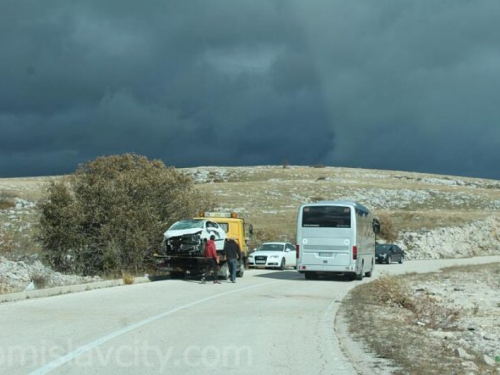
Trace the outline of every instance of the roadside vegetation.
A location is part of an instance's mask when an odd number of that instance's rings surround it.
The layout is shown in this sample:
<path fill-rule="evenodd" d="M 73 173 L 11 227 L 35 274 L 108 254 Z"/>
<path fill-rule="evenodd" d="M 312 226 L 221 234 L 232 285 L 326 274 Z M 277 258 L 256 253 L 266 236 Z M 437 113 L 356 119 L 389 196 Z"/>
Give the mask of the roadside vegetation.
<path fill-rule="evenodd" d="M 172 168 L 166 167 L 161 161 L 148 159 L 134 154 L 126 154 L 99 158 L 79 167 L 74 174 L 53 180 L 48 184 L 46 198 L 39 203 L 40 215 L 38 239 L 42 247 L 45 259 L 55 270 L 83 275 L 120 275 L 124 272 L 135 274 L 149 270 L 152 261 L 151 252 L 161 244 L 162 234 L 168 226 L 181 218 L 192 217 L 199 209 L 210 209 L 213 204 L 208 193 L 200 193 L 189 177 Z"/>
<path fill-rule="evenodd" d="M 3 191 L 0 191 L 0 209 L 3 210 L 10 209 L 15 207 L 14 198 L 16 197 L 14 193 L 5 190 L 1 190 Z"/>
<path fill-rule="evenodd" d="M 397 240 L 398 232 L 396 225 L 390 215 L 384 213 L 380 213 L 378 217 L 380 224 L 380 232 L 377 237 L 384 239 L 387 243 L 392 243 Z"/>
<path fill-rule="evenodd" d="M 257 248 L 261 243 L 268 242 L 286 242 L 295 243 L 295 238 L 294 234 L 291 230 L 287 233 L 281 232 L 275 229 L 269 229 L 261 228 L 254 231 L 253 235 L 249 238 L 248 247 L 250 252 Z"/>
<path fill-rule="evenodd" d="M 393 171 L 383 171 L 327 167 L 320 165 L 295 167 L 284 161 L 281 166 L 253 167 L 205 167 L 185 169 L 169 168 L 159 161 L 132 154 L 125 154 L 99 158 L 82 166 L 69 176 L 0 179 L 0 256 L 17 260 L 25 260 L 27 255 L 35 255 L 59 272 L 121 278 L 125 284 L 133 284 L 137 275 L 150 271 L 153 251 L 160 245 L 164 231 L 175 221 L 192 217 L 202 210 L 234 211 L 255 229 L 248 245 L 250 251 L 265 241 L 295 241 L 297 210 L 301 204 L 320 200 L 353 199 L 369 207 L 380 219 L 382 232 L 377 237 L 388 242 L 394 242 L 402 232 L 419 231 L 458 226 L 491 216 L 500 216 L 500 181 Z M 432 275 L 408 274 L 401 276 L 388 276 L 357 286 L 340 307 L 340 313 L 348 318 L 351 334 L 366 344 L 371 353 L 394 363 L 394 374 L 428 374 L 497 373 L 481 359 L 483 352 L 459 339 L 482 318 L 494 317 L 500 321 L 500 273 L 498 265 L 448 269 Z M 445 295 L 435 293 L 426 283 L 441 283 L 456 280 L 469 280 L 471 285 L 497 292 L 495 303 L 488 305 L 471 295 L 469 304 L 450 303 Z M 20 199 L 36 202 L 36 207 L 30 210 L 18 210 L 15 203 Z M 49 282 L 44 274 L 33 274 L 32 278 L 39 289 Z M 0 274 L 0 294 L 12 292 Z M 456 354 L 457 347 L 466 350 L 467 358 Z M 498 239 L 498 232 L 492 232 L 490 237 Z M 487 353 L 495 359 L 495 353 Z"/>
<path fill-rule="evenodd" d="M 500 350 L 498 346 L 500 339 L 493 334 L 490 343 L 482 337 L 485 333 L 475 332 L 481 325 L 481 319 L 488 319 L 498 317 L 498 299 L 500 299 L 500 264 L 447 268 L 441 272 L 429 274 L 407 274 L 399 276 L 383 276 L 371 282 L 357 286 L 346 298 L 339 312 L 348 321 L 350 334 L 358 341 L 363 342 L 376 357 L 389 360 L 392 366 L 391 373 L 423 375 L 432 374 L 459 374 L 463 373 L 498 374 L 497 366 L 485 364 L 484 355 L 500 363 Z M 478 288 L 497 294 L 486 300 L 483 294 L 473 297 Z M 469 282 L 473 287 L 469 292 L 462 287 Z M 474 334 L 478 335 L 477 345 L 470 337 Z"/>
<path fill-rule="evenodd" d="M 190 178 L 197 192 L 217 198 L 217 203 L 208 208 L 224 211 L 235 211 L 249 223 L 253 225 L 255 233 L 265 232 L 294 240 L 297 210 L 301 204 L 326 199 L 354 199 L 368 207 L 379 217 L 384 215 L 391 219 L 393 232 L 430 230 L 434 228 L 460 226 L 475 220 L 483 220 L 487 217 L 497 215 L 500 210 L 500 181 L 393 171 L 383 171 L 321 166 L 288 166 L 222 167 L 205 167 L 180 169 L 166 168 Z M 37 203 L 47 197 L 48 190 L 44 186 L 56 182 L 61 184 L 72 176 L 0 179 L 0 200 L 5 207 L 0 209 L 0 253 L 3 234 L 12 230 L 11 237 L 17 236 L 15 226 L 22 221 L 32 220 L 27 215 L 14 221 L 8 217 L 16 198 L 24 199 Z M 33 240 L 32 244 L 24 244 L 30 248 L 27 252 L 36 250 Z M 33 238 L 37 234 L 34 229 L 26 233 Z M 158 231 L 158 237 L 165 231 L 164 227 Z M 388 227 L 383 225 L 381 230 L 385 231 Z"/>
<path fill-rule="evenodd" d="M 382 233 L 376 238 L 391 242 L 402 233 L 412 231 L 419 232 L 440 228 L 459 226 L 500 214 L 500 181 L 395 171 L 368 170 L 317 165 L 307 166 L 291 166 L 286 163 L 277 166 L 170 168 L 159 162 L 131 154 L 101 158 L 85 165 L 69 176 L 0 179 L 0 249 L 0 254 L 12 260 L 32 259 L 29 254 L 35 255 L 60 271 L 121 277 L 123 271 L 134 273 L 149 267 L 149 252 L 158 246 L 164 231 L 176 220 L 189 218 L 201 210 L 234 211 L 255 229 L 249 244 L 250 251 L 264 241 L 295 241 L 297 210 L 301 204 L 320 200 L 349 199 L 356 200 L 368 207 L 382 220 Z M 33 203 L 34 207 L 29 212 L 14 207 L 20 199 Z M 41 220 L 41 226 L 33 225 Z"/>
<path fill-rule="evenodd" d="M 16 200 L 20 198 L 21 193 L 13 189 L 0 189 L 0 212 L 6 213 L 0 216 L 0 256 L 7 256 L 12 258 L 21 254 L 37 254 L 40 248 L 36 240 L 36 229 L 35 225 L 37 221 L 37 217 L 36 210 L 33 209 L 21 211 L 22 216 L 17 216 L 10 213 L 16 208 Z"/>

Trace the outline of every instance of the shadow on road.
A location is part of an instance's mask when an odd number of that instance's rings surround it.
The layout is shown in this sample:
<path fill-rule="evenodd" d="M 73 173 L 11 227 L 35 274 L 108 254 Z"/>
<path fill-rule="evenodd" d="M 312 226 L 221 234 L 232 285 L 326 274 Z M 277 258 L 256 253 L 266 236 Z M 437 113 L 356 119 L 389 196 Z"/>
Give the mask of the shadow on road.
<path fill-rule="evenodd" d="M 257 277 L 275 279 L 286 280 L 290 280 L 297 279 L 299 275 L 297 272 L 292 270 L 278 271 L 271 272 L 259 274 L 253 274 L 252 276 L 252 269 L 247 272 L 253 277 Z"/>
<path fill-rule="evenodd" d="M 150 281 L 157 281 L 176 280 L 180 280 L 185 282 L 196 283 L 200 284 L 201 282 L 201 276 L 199 275 L 194 276 L 190 275 L 176 275 L 163 274 L 159 275 L 149 275 L 148 277 Z M 211 276 L 206 280 L 207 285 L 209 283 L 213 283 L 213 280 Z M 219 282 L 224 283 L 228 282 L 230 281 L 219 278 Z M 242 279 L 238 277 L 237 280 L 238 280 Z"/>
<path fill-rule="evenodd" d="M 270 272 L 255 274 L 254 271 L 263 271 L 263 269 L 258 270 L 250 269 L 246 269 L 243 278 L 238 277 L 236 281 L 244 282 L 245 277 L 254 277 L 281 280 L 296 280 L 309 282 L 326 281 L 349 282 L 353 281 L 349 277 L 342 274 L 330 274 L 320 275 L 317 280 L 306 280 L 304 275 L 299 273 L 296 271 L 291 269 L 282 271 L 267 270 Z M 151 281 L 180 280 L 191 283 L 200 283 L 200 276 L 180 275 L 171 276 L 167 274 L 162 274 L 160 275 L 150 275 L 149 278 Z M 229 281 L 219 278 L 219 282 L 225 283 Z M 210 278 L 205 281 L 208 283 L 213 283 L 211 276 Z"/>
<path fill-rule="evenodd" d="M 159 274 L 157 275 L 149 275 L 148 278 L 151 282 L 158 281 L 166 280 L 170 279 L 170 276 L 165 274 Z"/>
<path fill-rule="evenodd" d="M 330 281 L 347 282 L 351 282 L 355 281 L 351 279 L 348 275 L 340 274 L 333 274 L 331 275 L 321 275 L 319 279 L 317 280 L 306 280 L 309 281 Z"/>
<path fill-rule="evenodd" d="M 352 282 L 352 281 L 348 276 L 341 274 L 332 274 L 320 275 L 317 280 L 306 280 L 304 275 L 299 273 L 296 271 L 291 270 L 289 271 L 283 271 L 271 272 L 252 276 L 256 277 L 269 278 L 273 279 L 290 280 L 296 280 L 309 282 L 322 281 Z"/>
<path fill-rule="evenodd" d="M 294 270 L 288 270 L 284 271 L 278 271 L 253 275 L 253 277 L 258 277 L 274 279 L 287 280 L 295 280 L 311 282 L 318 281 L 331 281 L 348 282 L 352 281 L 348 277 L 341 274 L 333 275 L 322 275 L 316 280 L 306 280 L 304 275 L 299 273 Z"/>
<path fill-rule="evenodd" d="M 180 280 L 188 282 L 195 282 L 200 283 L 200 276 L 178 275 L 172 276 L 167 274 L 163 274 L 161 275 L 152 275 L 148 276 L 149 280 L 153 282 L 157 281 L 174 280 Z M 210 281 L 212 281 L 211 278 Z"/>

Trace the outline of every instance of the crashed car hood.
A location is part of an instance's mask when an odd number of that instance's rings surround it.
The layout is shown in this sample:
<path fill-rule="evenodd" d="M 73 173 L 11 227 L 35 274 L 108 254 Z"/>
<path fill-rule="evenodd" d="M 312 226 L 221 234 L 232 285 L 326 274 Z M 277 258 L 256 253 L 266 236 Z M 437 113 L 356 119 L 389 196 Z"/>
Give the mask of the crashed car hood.
<path fill-rule="evenodd" d="M 173 230 L 167 230 L 164 234 L 164 238 L 179 237 L 185 235 L 191 235 L 203 232 L 201 228 L 189 228 L 191 229 Z"/>

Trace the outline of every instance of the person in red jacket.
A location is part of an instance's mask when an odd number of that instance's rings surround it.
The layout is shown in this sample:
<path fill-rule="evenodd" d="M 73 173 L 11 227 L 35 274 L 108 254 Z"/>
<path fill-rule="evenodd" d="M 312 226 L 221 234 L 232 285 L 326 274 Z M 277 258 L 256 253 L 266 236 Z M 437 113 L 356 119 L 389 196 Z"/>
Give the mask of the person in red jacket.
<path fill-rule="evenodd" d="M 216 248 L 214 240 L 215 240 L 215 236 L 211 235 L 209 240 L 206 242 L 205 247 L 204 255 L 206 262 L 206 273 L 202 277 L 201 283 L 205 283 L 206 278 L 210 273 L 210 271 L 213 271 L 213 284 L 221 284 L 218 280 L 218 261 Z"/>

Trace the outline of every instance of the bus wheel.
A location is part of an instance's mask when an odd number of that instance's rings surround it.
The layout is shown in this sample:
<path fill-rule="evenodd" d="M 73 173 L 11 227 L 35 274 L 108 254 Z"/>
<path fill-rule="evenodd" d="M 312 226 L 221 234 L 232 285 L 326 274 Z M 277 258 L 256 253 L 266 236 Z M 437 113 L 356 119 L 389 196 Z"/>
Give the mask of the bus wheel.
<path fill-rule="evenodd" d="M 346 279 L 350 281 L 352 281 L 356 280 L 358 275 L 355 273 L 349 273 L 345 274 Z"/>
<path fill-rule="evenodd" d="M 363 280 L 364 274 L 364 262 L 361 267 L 360 273 L 358 274 L 357 275 L 357 280 Z"/>
<path fill-rule="evenodd" d="M 371 277 L 373 273 L 374 267 L 374 263 L 372 259 L 372 261 L 370 271 L 366 272 L 365 275 L 367 277 Z"/>
<path fill-rule="evenodd" d="M 310 280 L 317 280 L 319 277 L 317 273 L 313 272 L 305 272 L 304 275 L 305 275 L 305 279 Z"/>

